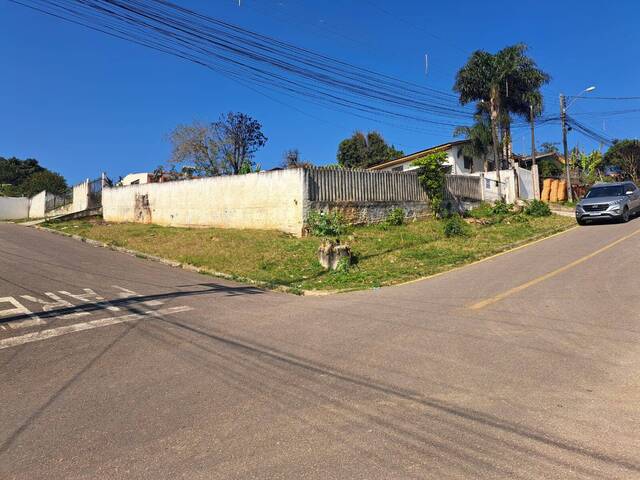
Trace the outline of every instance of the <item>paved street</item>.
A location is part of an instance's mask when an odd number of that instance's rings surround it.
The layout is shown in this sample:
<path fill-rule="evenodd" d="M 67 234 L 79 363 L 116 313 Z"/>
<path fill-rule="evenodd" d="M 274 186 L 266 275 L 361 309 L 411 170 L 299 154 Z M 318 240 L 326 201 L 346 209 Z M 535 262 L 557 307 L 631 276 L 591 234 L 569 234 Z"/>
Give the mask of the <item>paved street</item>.
<path fill-rule="evenodd" d="M 0 223 L 0 479 L 213 479 L 387 479 L 424 478 L 587 479 L 640 479 L 640 219 L 624 224 L 578 228 L 533 245 L 453 272 L 402 286 L 326 297 L 301 297 L 265 291 L 177 269 L 22 226 Z"/>

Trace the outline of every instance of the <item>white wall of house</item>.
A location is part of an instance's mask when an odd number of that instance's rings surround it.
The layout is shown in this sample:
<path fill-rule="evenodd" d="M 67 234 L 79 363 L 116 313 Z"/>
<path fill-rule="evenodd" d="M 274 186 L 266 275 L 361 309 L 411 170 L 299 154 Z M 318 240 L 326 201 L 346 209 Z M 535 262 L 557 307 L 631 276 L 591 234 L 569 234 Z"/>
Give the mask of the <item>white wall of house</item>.
<path fill-rule="evenodd" d="M 29 213 L 29 198 L 25 197 L 0 197 L 0 220 L 11 220 L 27 218 Z"/>
<path fill-rule="evenodd" d="M 304 169 L 289 169 L 285 170 L 161 183 L 151 183 L 103 189 L 102 198 L 103 216 L 106 221 L 119 222 L 138 222 L 177 226 L 209 226 L 229 228 L 274 229 L 300 235 L 303 228 Z"/>
<path fill-rule="evenodd" d="M 149 178 L 150 174 L 145 172 L 141 173 L 132 173 L 127 175 L 122 179 L 121 184 L 125 186 L 133 184 L 144 184 L 149 183 Z"/>
<path fill-rule="evenodd" d="M 482 158 L 473 158 L 466 161 L 462 152 L 463 145 L 455 145 L 446 150 L 447 156 L 446 166 L 447 165 L 451 167 L 451 174 L 458 174 L 477 173 L 482 172 L 484 167 Z M 412 164 L 413 160 L 408 160 L 407 162 L 387 167 L 380 171 L 410 171 L 419 168 L 413 165 Z"/>

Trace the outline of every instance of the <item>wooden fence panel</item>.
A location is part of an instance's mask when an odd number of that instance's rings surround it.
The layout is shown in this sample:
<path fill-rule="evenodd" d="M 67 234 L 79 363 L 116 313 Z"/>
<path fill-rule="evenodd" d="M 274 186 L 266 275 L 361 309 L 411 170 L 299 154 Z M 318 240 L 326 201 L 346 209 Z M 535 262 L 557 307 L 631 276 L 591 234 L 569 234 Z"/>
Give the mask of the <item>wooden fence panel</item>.
<path fill-rule="evenodd" d="M 307 168 L 306 172 L 307 190 L 310 201 L 327 202 L 427 202 L 427 195 L 419 181 L 416 173 L 392 172 L 379 172 L 325 168 Z"/>
<path fill-rule="evenodd" d="M 482 177 L 469 175 L 445 175 L 445 198 L 454 199 L 460 199 L 480 201 L 483 201 L 482 182 Z"/>

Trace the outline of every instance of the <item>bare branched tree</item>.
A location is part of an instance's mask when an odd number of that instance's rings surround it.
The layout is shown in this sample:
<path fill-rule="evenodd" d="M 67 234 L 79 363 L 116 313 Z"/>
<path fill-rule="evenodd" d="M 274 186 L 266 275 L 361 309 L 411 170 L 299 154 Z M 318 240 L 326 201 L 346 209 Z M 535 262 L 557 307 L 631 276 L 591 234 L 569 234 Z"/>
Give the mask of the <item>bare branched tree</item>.
<path fill-rule="evenodd" d="M 174 165 L 192 165 L 195 174 L 203 176 L 213 176 L 220 175 L 223 171 L 219 156 L 220 151 L 213 127 L 199 122 L 195 122 L 190 125 L 179 125 L 169 134 L 169 139 L 172 144 L 172 153 L 169 162 Z"/>
<path fill-rule="evenodd" d="M 168 136 L 173 146 L 172 153 L 169 163 L 176 165 L 183 165 L 192 166 L 195 174 L 203 176 L 213 176 L 225 174 L 237 174 L 255 170 L 255 163 L 253 159 L 256 151 L 266 143 L 267 138 L 261 131 L 261 123 L 246 114 L 229 112 L 220 116 L 219 120 L 210 124 L 195 122 L 190 125 L 180 125 Z"/>
<path fill-rule="evenodd" d="M 312 163 L 303 160 L 300 153 L 298 149 L 291 149 L 284 152 L 281 165 L 284 168 L 302 168 L 309 167 L 313 166 Z"/>

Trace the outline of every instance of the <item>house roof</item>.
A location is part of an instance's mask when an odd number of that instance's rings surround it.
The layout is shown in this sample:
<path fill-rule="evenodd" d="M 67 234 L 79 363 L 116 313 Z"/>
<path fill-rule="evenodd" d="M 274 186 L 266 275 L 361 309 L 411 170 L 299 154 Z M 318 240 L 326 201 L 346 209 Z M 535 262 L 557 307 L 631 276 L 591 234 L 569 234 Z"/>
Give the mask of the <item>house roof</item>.
<path fill-rule="evenodd" d="M 415 160 L 425 155 L 447 150 L 452 147 L 470 142 L 467 140 L 460 140 L 458 141 L 453 141 L 418 151 L 400 158 L 369 167 L 368 170 L 378 170 L 401 164 Z"/>
<path fill-rule="evenodd" d="M 564 157 L 557 152 L 547 152 L 543 153 L 538 151 L 536 154 L 536 161 L 544 160 L 549 158 L 557 161 L 562 164 L 564 164 Z M 521 161 L 531 161 L 532 158 L 530 154 L 525 156 L 521 156 Z"/>

